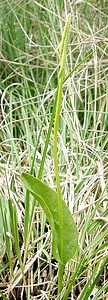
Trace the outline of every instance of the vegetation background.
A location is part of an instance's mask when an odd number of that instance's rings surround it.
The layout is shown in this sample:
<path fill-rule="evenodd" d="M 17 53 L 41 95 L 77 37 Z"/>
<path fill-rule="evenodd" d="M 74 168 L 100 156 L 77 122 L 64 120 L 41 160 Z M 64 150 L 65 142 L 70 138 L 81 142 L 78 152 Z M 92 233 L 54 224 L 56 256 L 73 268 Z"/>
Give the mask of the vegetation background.
<path fill-rule="evenodd" d="M 0 111 L 0 193 L 0 299 L 57 299 L 57 290 L 58 266 L 56 261 L 52 258 L 51 239 L 50 227 L 42 210 L 38 203 L 34 206 L 33 198 L 26 192 L 21 183 L 21 173 L 26 171 L 40 178 L 52 188 L 56 189 L 53 161 L 53 121 L 51 125 L 50 142 L 46 145 L 47 153 L 41 165 L 43 152 L 53 109 L 57 85 L 57 79 L 59 68 L 59 46 L 67 14 L 71 13 L 71 25 L 65 74 L 66 75 L 90 53 L 89 57 L 85 60 L 66 82 L 63 89 L 62 106 L 60 118 L 58 151 L 60 167 L 60 176 L 63 198 L 73 214 L 79 233 L 79 253 L 77 258 L 67 264 L 64 279 L 64 290 L 72 282 L 72 288 L 67 299 L 78 299 L 82 300 L 91 299 L 108 299 L 108 276 L 107 272 L 108 254 L 108 0 L 61 0 L 56 1 L 44 0 L 40 1 L 30 0 L 0 0 L 0 102 L 1 106 Z"/>

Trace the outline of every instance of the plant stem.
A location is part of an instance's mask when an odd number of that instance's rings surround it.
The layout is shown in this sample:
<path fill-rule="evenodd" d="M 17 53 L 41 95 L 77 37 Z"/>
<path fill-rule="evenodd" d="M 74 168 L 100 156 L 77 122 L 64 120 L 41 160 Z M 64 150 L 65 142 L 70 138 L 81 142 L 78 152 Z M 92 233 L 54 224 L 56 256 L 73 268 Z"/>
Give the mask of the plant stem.
<path fill-rule="evenodd" d="M 58 164 L 57 151 L 57 135 L 59 122 L 59 118 L 61 105 L 62 92 L 63 78 L 60 78 L 59 83 L 58 91 L 57 102 L 56 112 L 54 126 L 54 165 L 56 178 L 57 192 L 58 198 L 58 202 L 59 220 L 59 225 L 60 231 L 59 233 L 60 237 L 60 241 L 61 259 L 62 261 L 63 252 L 63 244 L 62 240 L 63 234 L 63 219 L 62 202 L 62 198 L 60 185 L 59 170 Z"/>
<path fill-rule="evenodd" d="M 65 266 L 66 265 L 64 265 L 60 262 L 59 261 L 58 272 L 58 295 L 60 300 L 60 296 L 62 289 L 62 285 L 63 277 Z"/>
<path fill-rule="evenodd" d="M 59 300 L 60 298 L 60 294 L 62 290 L 63 275 L 65 266 L 63 263 L 63 210 L 62 197 L 60 184 L 59 171 L 58 163 L 57 146 L 57 136 L 59 124 L 59 119 L 61 106 L 62 94 L 63 83 L 64 79 L 65 69 L 66 55 L 67 45 L 68 35 L 70 24 L 70 15 L 68 15 L 64 30 L 61 42 L 60 53 L 60 70 L 58 76 L 58 86 L 57 101 L 55 118 L 54 127 L 54 165 L 56 180 L 57 189 L 58 203 L 59 224 L 59 236 L 60 244 L 59 249 L 60 259 L 58 273 L 58 290 Z"/>

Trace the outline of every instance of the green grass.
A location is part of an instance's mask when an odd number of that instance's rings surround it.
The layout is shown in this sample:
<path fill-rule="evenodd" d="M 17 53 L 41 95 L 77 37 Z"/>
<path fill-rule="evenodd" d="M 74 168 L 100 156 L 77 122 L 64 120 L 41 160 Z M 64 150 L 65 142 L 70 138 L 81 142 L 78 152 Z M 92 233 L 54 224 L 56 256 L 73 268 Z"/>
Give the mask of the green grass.
<path fill-rule="evenodd" d="M 54 130 L 53 123 L 55 111 L 54 103 L 56 98 L 57 80 L 59 69 L 59 54 L 60 42 L 67 14 L 71 13 L 71 24 L 68 51 L 66 59 L 65 77 L 74 69 L 74 73 L 64 82 L 58 136 L 58 150 L 61 190 L 64 200 L 71 210 L 79 232 L 79 249 L 78 258 L 69 262 L 66 266 L 63 285 L 63 300 L 72 299 L 87 300 L 93 292 L 93 299 L 107 299 L 108 287 L 107 281 L 108 247 L 108 223 L 101 217 L 107 217 L 108 213 L 108 158 L 108 80 L 107 76 L 108 52 L 107 42 L 108 38 L 107 22 L 108 12 L 108 1 L 63 1 L 16 1 L 0 0 L 0 25 L 1 29 L 0 40 L 0 88 L 2 92 L 0 114 L 0 168 L 1 172 L 0 181 L 0 293 L 1 299 L 20 299 L 22 293 L 22 299 L 49 299 L 57 299 L 58 263 L 52 258 L 51 237 L 50 227 L 42 210 L 37 201 L 35 207 L 33 198 L 22 189 L 21 178 L 22 172 L 29 172 L 56 190 L 53 160 L 53 140 Z M 89 52 L 93 52 L 86 60 L 80 63 Z M 78 69 L 75 68 L 79 64 Z"/>

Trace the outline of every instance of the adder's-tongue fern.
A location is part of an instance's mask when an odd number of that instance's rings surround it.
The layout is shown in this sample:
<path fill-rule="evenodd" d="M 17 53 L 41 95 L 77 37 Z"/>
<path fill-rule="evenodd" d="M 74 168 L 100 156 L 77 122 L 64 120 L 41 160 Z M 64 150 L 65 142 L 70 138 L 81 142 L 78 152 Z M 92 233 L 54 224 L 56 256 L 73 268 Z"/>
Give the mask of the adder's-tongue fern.
<path fill-rule="evenodd" d="M 71 21 L 70 15 L 68 15 L 64 30 L 62 37 L 60 49 L 60 53 L 59 57 L 60 63 L 60 69 L 58 75 L 58 87 L 57 102 L 55 118 L 54 127 L 54 165 L 56 180 L 57 190 L 58 202 L 59 220 L 60 240 L 60 250 L 61 260 L 62 262 L 63 250 L 63 208 L 61 191 L 59 173 L 58 163 L 57 148 L 57 136 L 59 124 L 59 119 L 61 106 L 62 94 L 63 84 L 65 73 L 66 54 L 67 50 L 68 40 L 68 35 L 70 27 L 70 19 Z M 62 283 L 64 267 L 60 262 L 59 264 L 59 268 L 58 283 L 59 285 L 58 290 L 59 295 L 62 289 Z"/>

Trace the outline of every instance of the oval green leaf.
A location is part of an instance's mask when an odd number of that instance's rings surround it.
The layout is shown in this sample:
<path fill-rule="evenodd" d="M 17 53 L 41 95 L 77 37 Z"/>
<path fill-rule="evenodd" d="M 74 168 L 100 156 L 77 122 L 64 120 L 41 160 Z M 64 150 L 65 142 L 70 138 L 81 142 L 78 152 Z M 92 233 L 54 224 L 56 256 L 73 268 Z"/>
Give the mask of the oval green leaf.
<path fill-rule="evenodd" d="M 74 258 L 78 250 L 78 235 L 76 225 L 69 209 L 66 205 L 64 201 L 63 202 L 63 252 L 62 261 L 61 258 L 60 239 L 59 226 L 58 203 L 57 198 L 57 194 L 55 191 L 39 180 L 32 176 L 28 173 L 23 173 L 21 177 L 22 178 L 22 182 L 25 187 L 37 200 L 42 207 L 47 217 L 49 223 L 51 227 L 53 239 L 52 246 L 53 255 L 56 260 L 60 261 L 64 264 L 66 264 L 69 260 Z"/>

